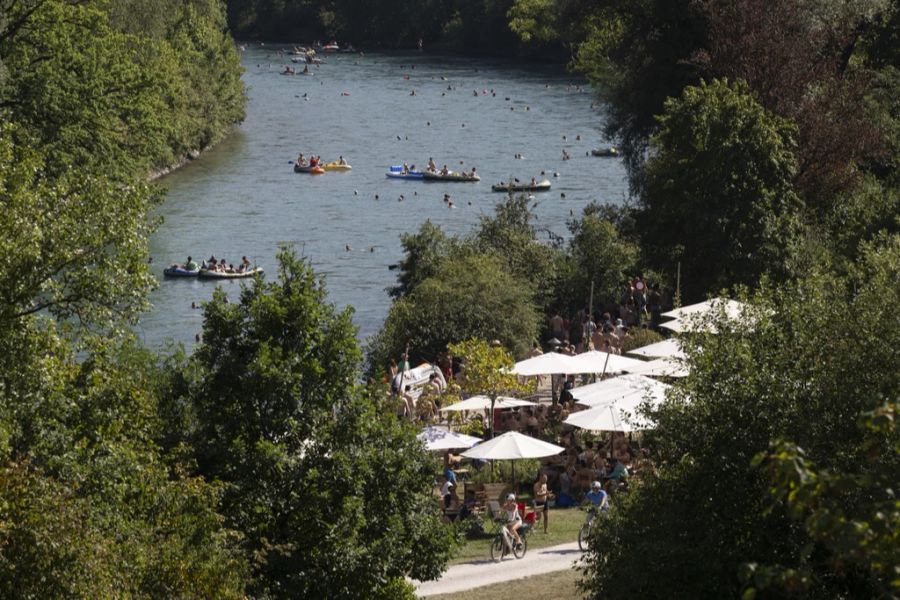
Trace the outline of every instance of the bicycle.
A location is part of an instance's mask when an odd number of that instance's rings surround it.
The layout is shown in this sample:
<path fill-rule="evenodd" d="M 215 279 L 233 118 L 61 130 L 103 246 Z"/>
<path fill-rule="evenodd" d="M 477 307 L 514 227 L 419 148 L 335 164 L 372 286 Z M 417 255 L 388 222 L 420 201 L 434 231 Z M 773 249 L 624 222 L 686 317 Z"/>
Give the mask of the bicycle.
<path fill-rule="evenodd" d="M 499 520 L 495 522 L 499 525 L 497 533 L 493 539 L 490 548 L 490 553 L 492 561 L 497 562 L 501 561 L 507 554 L 512 553 L 518 559 L 523 558 L 527 551 L 527 536 L 530 529 L 530 525 L 525 523 L 517 530 L 521 541 L 518 545 L 514 543 L 514 538 L 507 528 L 505 521 Z"/>
<path fill-rule="evenodd" d="M 579 530 L 578 537 L 578 542 L 579 550 L 585 551 L 587 548 L 592 526 L 594 521 L 601 513 L 594 505 L 590 507 L 581 507 L 581 509 L 586 511 L 587 513 L 585 521 Z"/>

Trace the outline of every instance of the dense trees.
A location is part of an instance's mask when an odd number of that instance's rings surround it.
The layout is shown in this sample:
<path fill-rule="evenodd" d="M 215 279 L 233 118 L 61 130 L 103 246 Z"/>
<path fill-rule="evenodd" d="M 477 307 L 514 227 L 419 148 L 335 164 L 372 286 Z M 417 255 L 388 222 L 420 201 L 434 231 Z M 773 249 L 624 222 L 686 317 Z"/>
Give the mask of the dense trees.
<path fill-rule="evenodd" d="M 359 351 L 349 309 L 339 313 L 325 301 L 325 288 L 309 266 L 285 249 L 280 255 L 279 282 L 258 282 L 242 291 L 240 302 L 230 303 L 220 290 L 204 312 L 204 344 L 185 368 L 187 413 L 184 440 L 201 476 L 226 484 L 220 507 L 228 526 L 242 533 L 241 549 L 253 568 L 252 595 L 271 597 L 379 597 L 398 593 L 406 573 L 423 580 L 438 575 L 446 559 L 454 537 L 441 523 L 430 500 L 431 463 L 410 425 L 396 420 L 393 411 L 379 410 L 357 387 Z"/>
<path fill-rule="evenodd" d="M 834 520 L 850 514 L 873 531 L 853 539 L 879 553 L 892 543 L 889 531 L 874 506 L 897 510 L 888 482 L 900 477 L 896 429 L 885 426 L 861 436 L 856 420 L 897 396 L 900 324 L 892 313 L 898 295 L 897 278 L 900 273 L 900 238 L 892 235 L 866 247 L 857 272 L 847 279 L 823 272 L 803 281 L 758 293 L 761 307 L 753 320 L 738 328 L 723 324 L 718 335 L 695 340 L 690 347 L 692 374 L 656 415 L 660 426 L 647 441 L 664 465 L 658 477 L 648 478 L 598 536 L 592 550 L 588 584 L 593 597 L 670 594 L 695 597 L 736 596 L 747 583 L 739 577 L 745 563 L 803 571 L 809 594 L 819 597 L 874 597 L 884 578 L 879 566 L 856 558 L 832 526 L 857 528 L 851 521 L 791 520 L 825 509 Z M 834 485 L 827 500 L 811 488 L 801 491 L 788 478 L 809 467 L 791 461 L 792 445 L 777 449 L 772 465 L 789 465 L 774 475 L 778 496 L 769 496 L 769 474 L 753 465 L 753 458 L 780 437 L 803 449 L 804 459 L 831 473 L 848 475 L 858 486 Z M 789 589 L 802 582 L 789 577 L 782 582 Z M 816 485 L 813 479 L 803 478 L 803 485 Z M 785 497 L 792 508 L 778 502 Z"/>
<path fill-rule="evenodd" d="M 802 233 L 801 201 L 791 185 L 796 168 L 795 130 L 789 121 L 770 114 L 754 100 L 746 84 L 717 81 L 686 89 L 678 99 L 670 99 L 659 121 L 659 132 L 651 139 L 651 155 L 644 168 L 644 185 L 636 216 L 637 226 L 644 241 L 642 249 L 649 263 L 671 273 L 681 260 L 683 294 L 689 298 L 701 298 L 707 292 L 737 284 L 756 284 L 764 273 L 782 281 L 795 265 Z"/>

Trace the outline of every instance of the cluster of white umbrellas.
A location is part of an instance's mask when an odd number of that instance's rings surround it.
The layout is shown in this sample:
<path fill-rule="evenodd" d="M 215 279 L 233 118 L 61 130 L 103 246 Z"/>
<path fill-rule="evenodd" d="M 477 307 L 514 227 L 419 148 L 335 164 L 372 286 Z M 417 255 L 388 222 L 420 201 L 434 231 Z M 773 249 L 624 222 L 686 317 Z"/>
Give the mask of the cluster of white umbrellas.
<path fill-rule="evenodd" d="M 715 298 L 703 302 L 672 310 L 662 314 L 662 316 L 675 319 L 659 325 L 677 333 L 717 333 L 717 329 L 713 321 L 721 310 L 727 319 L 735 321 L 740 320 L 747 308 L 745 304 L 735 300 L 720 298 Z"/>
<path fill-rule="evenodd" d="M 595 351 L 591 351 L 573 356 L 554 352 L 545 353 L 516 363 L 512 371 L 515 375 L 528 376 L 555 374 L 586 374 L 622 372 L 640 365 L 643 361 L 610 353 Z"/>

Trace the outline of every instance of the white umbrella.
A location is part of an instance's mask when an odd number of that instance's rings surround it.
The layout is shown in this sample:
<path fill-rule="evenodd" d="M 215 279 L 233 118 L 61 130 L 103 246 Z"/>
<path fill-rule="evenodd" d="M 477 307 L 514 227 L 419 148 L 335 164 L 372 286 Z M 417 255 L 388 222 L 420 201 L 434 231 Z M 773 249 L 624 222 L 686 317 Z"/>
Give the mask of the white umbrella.
<path fill-rule="evenodd" d="M 422 430 L 416 437 L 425 443 L 426 450 L 446 450 L 458 448 L 468 448 L 482 441 L 480 438 L 451 431 L 442 427 L 429 426 Z"/>
<path fill-rule="evenodd" d="M 680 360 L 676 358 L 661 358 L 655 360 L 643 362 L 639 365 L 626 369 L 628 373 L 652 376 L 673 377 L 678 378 L 688 376 L 690 372 L 688 367 Z"/>
<path fill-rule="evenodd" d="M 640 430 L 651 429 L 656 425 L 645 417 L 636 415 L 636 409 L 638 402 L 629 406 L 630 411 L 611 403 L 597 406 L 588 410 L 573 413 L 563 422 L 577 427 L 594 431 L 607 431 L 628 432 Z"/>
<path fill-rule="evenodd" d="M 641 361 L 637 359 L 625 357 L 615 354 L 598 351 L 590 351 L 569 358 L 572 362 L 570 373 L 577 374 L 587 373 L 620 372 L 625 370 L 629 367 L 637 366 Z"/>
<path fill-rule="evenodd" d="M 571 357 L 567 355 L 554 352 L 548 352 L 516 363 L 512 371 L 515 375 L 530 376 L 552 374 L 567 374 L 572 372 L 568 370 Z"/>
<path fill-rule="evenodd" d="M 456 411 L 483 410 L 491 409 L 491 400 L 488 396 L 478 395 L 448 406 L 441 408 L 439 412 Z M 498 409 L 513 408 L 525 406 L 533 406 L 537 404 L 533 402 L 507 397 L 498 397 L 494 404 L 494 409 Z"/>
<path fill-rule="evenodd" d="M 649 397 L 654 404 L 663 401 L 667 390 L 671 386 L 641 375 L 624 375 L 584 386 L 573 388 L 571 392 L 576 401 L 587 406 L 595 406 L 612 402 L 618 402 L 627 398 L 645 399 Z"/>
<path fill-rule="evenodd" d="M 628 354 L 643 356 L 654 358 L 666 358 L 671 357 L 684 358 L 685 354 L 682 349 L 680 342 L 676 339 L 668 339 L 628 351 Z"/>
<path fill-rule="evenodd" d="M 681 319 L 690 316 L 716 314 L 720 308 L 724 308 L 725 314 L 731 319 L 735 319 L 739 318 L 745 309 L 747 305 L 738 301 L 722 298 L 715 298 L 703 302 L 679 308 L 664 313 L 660 316 Z"/>
<path fill-rule="evenodd" d="M 493 439 L 477 445 L 462 453 L 462 456 L 474 459 L 488 460 L 509 459 L 537 458 L 555 455 L 565 450 L 565 448 L 516 432 L 507 432 Z"/>

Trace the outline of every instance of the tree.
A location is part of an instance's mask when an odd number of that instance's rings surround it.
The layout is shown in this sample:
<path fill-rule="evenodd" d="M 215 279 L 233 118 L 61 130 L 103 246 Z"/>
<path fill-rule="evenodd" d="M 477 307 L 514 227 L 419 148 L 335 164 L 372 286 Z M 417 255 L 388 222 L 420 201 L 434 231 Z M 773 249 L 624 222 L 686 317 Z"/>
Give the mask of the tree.
<path fill-rule="evenodd" d="M 439 225 L 434 225 L 429 218 L 423 223 L 416 234 L 407 233 L 401 234 L 401 244 L 404 250 L 405 256 L 399 264 L 398 285 L 389 289 L 390 295 L 395 298 L 402 297 L 410 292 L 420 283 L 436 273 L 442 261 L 450 255 L 459 244 L 455 238 L 448 238 Z"/>
<path fill-rule="evenodd" d="M 0 224 L 0 327 L 16 327 L 15 322 L 25 316 L 47 310 L 56 316 L 81 322 L 107 325 L 115 318 L 133 316 L 145 303 L 145 295 L 155 281 L 147 269 L 147 238 L 152 227 L 147 213 L 158 197 L 143 183 L 124 188 L 108 177 L 73 172 L 53 176 L 44 169 L 41 154 L 15 142 L 17 128 L 8 124 L 0 125 L 0 200 L 8 215 Z"/>
<path fill-rule="evenodd" d="M 792 272 L 802 238 L 801 215 L 803 204 L 791 186 L 796 167 L 794 127 L 787 121 L 769 113 L 753 99 L 745 83 L 717 81 L 686 88 L 680 98 L 667 101 L 665 113 L 659 117 L 660 131 L 652 138 L 652 155 L 645 168 L 645 183 L 636 218 L 648 264 L 663 272 L 674 273 L 676 261 L 681 261 L 683 297 L 690 303 L 729 285 L 757 283 L 765 273 L 780 281 Z"/>
<path fill-rule="evenodd" d="M 380 373 L 390 359 L 398 358 L 408 345 L 411 362 L 422 360 L 433 361 L 449 344 L 474 337 L 499 341 L 516 356 L 524 356 L 538 332 L 538 314 L 533 303 L 533 293 L 528 283 L 515 277 L 496 256 L 471 254 L 443 262 L 435 275 L 424 280 L 408 296 L 394 301 L 381 331 L 368 343 L 368 364 L 371 373 Z"/>
<path fill-rule="evenodd" d="M 509 272 L 521 279 L 530 283 L 535 295 L 535 301 L 541 309 L 547 307 L 555 286 L 556 270 L 562 254 L 555 247 L 546 245 L 538 241 L 537 232 L 533 224 L 535 216 L 528 206 L 528 196 L 520 195 L 508 195 L 505 200 L 496 204 L 494 217 L 482 216 L 478 227 L 471 239 L 471 243 L 477 251 L 496 255 L 506 264 Z"/>
<path fill-rule="evenodd" d="M 807 535 L 831 554 L 823 572 L 808 564 L 808 555 L 803 549 L 797 558 L 798 568 L 787 568 L 751 563 L 742 566 L 742 576 L 749 583 L 743 598 L 753 598 L 759 590 L 778 588 L 793 590 L 804 590 L 822 583 L 813 579 L 835 576 L 842 577 L 849 571 L 859 569 L 875 582 L 878 596 L 889 597 L 900 589 L 900 583 L 895 574 L 900 561 L 900 504 L 892 489 L 898 475 L 897 464 L 880 460 L 882 453 L 900 454 L 900 438 L 896 424 L 897 402 L 885 402 L 882 406 L 863 414 L 860 420 L 862 432 L 862 449 L 875 466 L 860 473 L 845 473 L 819 469 L 807 457 L 803 449 L 790 442 L 779 441 L 770 451 L 758 454 L 753 463 L 765 467 L 771 481 L 771 493 L 780 507 L 784 505 L 795 520 L 802 522 Z"/>
<path fill-rule="evenodd" d="M 410 426 L 398 422 L 393 414 L 376 411 L 374 402 L 357 388 L 360 355 L 349 308 L 339 313 L 326 300 L 325 286 L 309 265 L 285 248 L 279 254 L 279 282 L 265 283 L 260 279 L 242 290 L 240 301 L 232 304 L 219 289 L 204 313 L 204 341 L 192 362 L 188 398 L 193 414 L 185 439 L 193 446 L 199 474 L 227 485 L 220 506 L 229 526 L 242 532 L 244 554 L 254 567 L 251 594 L 278 597 L 376 597 L 397 586 L 407 572 L 420 579 L 436 578 L 445 564 L 454 539 L 442 524 L 430 496 L 432 462 Z"/>
<path fill-rule="evenodd" d="M 859 267 L 847 278 L 825 272 L 759 292 L 757 308 L 747 323 L 736 325 L 720 320 L 718 335 L 705 335 L 688 341 L 691 371 L 654 415 L 658 427 L 645 440 L 659 462 L 658 476 L 647 477 L 601 526 L 593 542 L 585 584 L 593 597 L 657 596 L 702 597 L 737 597 L 747 584 L 745 562 L 809 572 L 809 597 L 875 597 L 882 588 L 881 572 L 856 560 L 841 561 L 840 550 L 829 541 L 828 522 L 796 521 L 791 507 L 771 502 L 769 473 L 753 466 L 753 458 L 779 439 L 790 440 L 806 454 L 797 476 L 813 463 L 819 472 L 851 474 L 864 487 L 827 496 L 829 515 L 856 515 L 864 521 L 883 500 L 893 501 L 879 482 L 900 479 L 900 456 L 893 450 L 897 433 L 875 435 L 877 453 L 855 425 L 860 414 L 879 410 L 885 398 L 894 398 L 900 381 L 897 369 L 900 323 L 893 315 L 900 264 L 900 238 L 896 234 L 865 245 Z M 804 505 L 813 510 L 826 500 L 814 493 L 795 497 L 817 503 Z M 892 537 L 879 538 L 890 545 Z"/>
<path fill-rule="evenodd" d="M 556 294 L 556 305 L 571 314 L 589 305 L 592 282 L 594 286 L 595 307 L 600 307 L 607 303 L 620 301 L 622 282 L 635 272 L 638 258 L 638 246 L 624 237 L 613 222 L 605 217 L 606 208 L 592 202 L 584 208 L 582 218 L 569 222 L 569 229 L 572 234 L 563 273 L 559 277 L 560 282 Z"/>

